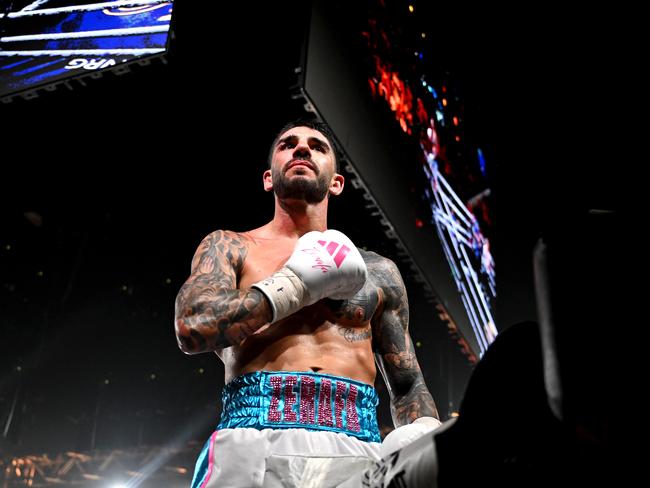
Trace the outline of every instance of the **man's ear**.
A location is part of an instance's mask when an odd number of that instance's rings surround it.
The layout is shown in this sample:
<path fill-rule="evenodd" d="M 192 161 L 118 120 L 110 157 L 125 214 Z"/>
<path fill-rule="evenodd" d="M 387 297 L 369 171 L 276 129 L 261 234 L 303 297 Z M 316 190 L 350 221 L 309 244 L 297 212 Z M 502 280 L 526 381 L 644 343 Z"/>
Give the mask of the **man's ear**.
<path fill-rule="evenodd" d="M 331 181 L 329 188 L 329 193 L 332 195 L 337 196 L 341 194 L 343 190 L 345 180 L 343 176 L 337 173 L 335 173 Z"/>
<path fill-rule="evenodd" d="M 263 172 L 263 184 L 264 190 L 268 192 L 273 190 L 272 174 L 270 169 L 267 170 Z"/>

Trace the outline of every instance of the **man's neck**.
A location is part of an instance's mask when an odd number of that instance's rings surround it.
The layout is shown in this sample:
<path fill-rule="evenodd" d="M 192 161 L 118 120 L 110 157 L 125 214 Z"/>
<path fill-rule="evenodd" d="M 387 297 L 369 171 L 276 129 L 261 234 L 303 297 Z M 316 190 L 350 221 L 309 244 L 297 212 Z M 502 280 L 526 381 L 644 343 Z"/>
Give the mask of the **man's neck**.
<path fill-rule="evenodd" d="M 276 197 L 275 202 L 275 211 L 273 220 L 270 222 L 270 226 L 274 233 L 287 236 L 301 236 L 310 231 L 325 231 L 327 228 L 327 212 L 328 202 L 327 198 L 318 204 L 308 204 L 303 201 L 295 200 L 289 200 L 279 201 Z"/>

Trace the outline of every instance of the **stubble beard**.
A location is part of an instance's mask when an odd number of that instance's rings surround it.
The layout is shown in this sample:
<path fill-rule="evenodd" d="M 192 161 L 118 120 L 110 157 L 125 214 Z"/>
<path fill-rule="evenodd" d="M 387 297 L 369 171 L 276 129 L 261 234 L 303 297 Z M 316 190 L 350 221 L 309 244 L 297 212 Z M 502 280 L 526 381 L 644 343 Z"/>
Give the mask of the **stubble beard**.
<path fill-rule="evenodd" d="M 283 173 L 279 171 L 273 173 L 273 190 L 277 197 L 281 200 L 291 199 L 302 200 L 309 204 L 316 204 L 322 202 L 328 194 L 329 189 L 327 180 L 321 174 L 317 175 L 316 179 L 311 179 L 306 176 L 298 175 L 292 177 L 288 177 Z"/>

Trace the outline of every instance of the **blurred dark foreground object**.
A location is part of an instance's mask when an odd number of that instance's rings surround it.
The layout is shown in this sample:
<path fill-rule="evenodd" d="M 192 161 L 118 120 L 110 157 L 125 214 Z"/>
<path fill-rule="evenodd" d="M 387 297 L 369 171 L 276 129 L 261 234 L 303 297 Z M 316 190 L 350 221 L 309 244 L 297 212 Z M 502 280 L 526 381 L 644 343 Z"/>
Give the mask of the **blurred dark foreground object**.
<path fill-rule="evenodd" d="M 617 486 L 630 472 L 625 465 L 625 452 L 618 409 L 630 399 L 622 379 L 632 377 L 628 343 L 640 326 L 625 316 L 634 316 L 630 277 L 634 251 L 629 245 L 629 236 L 616 213 L 590 211 L 555 224 L 544 232 L 533 253 L 535 286 L 539 324 L 528 322 L 515 324 L 500 334 L 476 367 L 468 385 L 456 423 L 434 437 L 439 461 L 439 487 L 466 486 L 480 482 L 497 483 L 501 486 L 553 486 L 569 484 L 584 486 Z M 634 424 L 627 419 L 623 423 L 629 427 Z"/>
<path fill-rule="evenodd" d="M 624 441 L 623 430 L 628 432 L 627 440 L 637 435 L 645 416 L 632 414 L 635 392 L 641 392 L 643 381 L 635 380 L 629 345 L 631 338 L 639 338 L 639 349 L 645 345 L 640 339 L 642 324 L 637 302 L 633 298 L 631 276 L 634 270 L 635 254 L 629 245 L 629 235 L 614 213 L 588 212 L 556 224 L 543 234 L 532 254 L 539 322 L 523 322 L 512 325 L 500 334 L 478 363 L 467 386 L 458 417 L 401 449 L 365 473 L 364 487 L 435 487 L 446 488 L 471 486 L 528 487 L 573 486 L 629 486 L 634 478 L 634 451 L 640 452 L 637 442 Z M 623 405 L 629 406 L 630 415 L 623 419 L 618 409 Z"/>

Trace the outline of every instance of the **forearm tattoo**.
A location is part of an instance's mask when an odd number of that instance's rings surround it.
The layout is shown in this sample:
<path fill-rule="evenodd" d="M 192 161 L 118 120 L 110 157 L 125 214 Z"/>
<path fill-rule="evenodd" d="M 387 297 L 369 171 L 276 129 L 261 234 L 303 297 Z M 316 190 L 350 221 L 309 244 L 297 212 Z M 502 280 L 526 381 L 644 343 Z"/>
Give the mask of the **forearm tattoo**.
<path fill-rule="evenodd" d="M 176 334 L 179 345 L 184 352 L 192 353 L 205 352 L 239 344 L 272 319 L 269 303 L 257 289 L 237 290 L 237 276 L 241 271 L 247 251 L 246 238 L 240 234 L 224 231 L 215 231 L 203 240 L 192 261 L 192 273 L 177 295 L 175 306 L 175 322 Z"/>
<path fill-rule="evenodd" d="M 383 310 L 373 322 L 373 346 L 377 362 L 387 385 L 391 399 L 391 413 L 396 427 L 405 425 L 422 416 L 438 417 L 436 405 L 424 381 L 408 330 L 409 311 L 406 290 L 397 266 L 391 261 L 376 255 L 379 259 L 370 262 L 383 294 Z"/>

